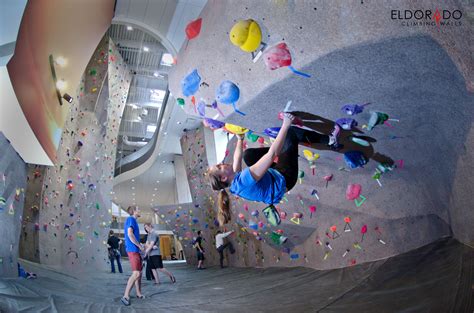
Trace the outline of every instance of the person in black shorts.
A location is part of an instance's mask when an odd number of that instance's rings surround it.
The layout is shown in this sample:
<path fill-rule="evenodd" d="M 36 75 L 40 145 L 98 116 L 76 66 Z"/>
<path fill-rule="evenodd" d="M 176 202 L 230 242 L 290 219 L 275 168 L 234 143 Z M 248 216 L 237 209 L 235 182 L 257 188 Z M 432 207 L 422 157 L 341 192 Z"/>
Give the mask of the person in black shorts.
<path fill-rule="evenodd" d="M 146 223 L 144 226 L 145 230 L 148 234 L 146 245 L 146 255 L 148 256 L 152 272 L 155 279 L 155 284 L 160 284 L 158 273 L 159 271 L 167 275 L 170 279 L 172 283 L 176 283 L 176 279 L 173 274 L 163 267 L 162 256 L 161 257 L 159 237 L 158 234 L 154 231 L 152 223 Z"/>
<path fill-rule="evenodd" d="M 204 250 L 202 244 L 203 239 L 201 235 L 201 231 L 196 232 L 198 236 L 195 240 L 194 247 L 195 247 L 197 252 L 197 256 L 198 264 L 197 269 L 205 269 L 203 266 L 203 262 L 205 259 L 204 254 Z"/>
<path fill-rule="evenodd" d="M 118 269 L 120 273 L 124 273 L 123 272 L 121 264 L 121 255 L 119 249 L 119 245 L 121 244 L 121 240 L 117 237 L 114 234 L 113 230 L 110 230 L 109 235 L 108 242 L 107 240 L 108 249 L 108 253 L 109 259 L 111 263 L 111 273 L 115 273 L 114 259 L 115 260 L 117 261 Z"/>

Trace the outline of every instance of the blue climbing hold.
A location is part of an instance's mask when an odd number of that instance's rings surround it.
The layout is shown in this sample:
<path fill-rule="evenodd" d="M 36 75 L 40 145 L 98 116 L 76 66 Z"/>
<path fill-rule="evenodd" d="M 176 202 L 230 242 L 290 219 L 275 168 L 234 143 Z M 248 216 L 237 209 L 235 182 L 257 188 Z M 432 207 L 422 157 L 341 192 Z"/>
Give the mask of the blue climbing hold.
<path fill-rule="evenodd" d="M 198 73 L 196 68 L 191 73 L 184 77 L 181 83 L 182 92 L 184 96 L 190 96 L 194 94 L 198 91 L 201 80 L 201 78 Z"/>

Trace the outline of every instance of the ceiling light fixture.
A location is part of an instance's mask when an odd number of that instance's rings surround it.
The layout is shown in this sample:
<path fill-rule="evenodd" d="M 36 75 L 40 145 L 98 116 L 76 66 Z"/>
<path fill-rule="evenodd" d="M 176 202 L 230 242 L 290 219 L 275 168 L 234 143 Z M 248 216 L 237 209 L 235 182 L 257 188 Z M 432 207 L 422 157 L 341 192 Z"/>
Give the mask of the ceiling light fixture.
<path fill-rule="evenodd" d="M 149 52 L 150 50 L 148 47 L 144 46 L 143 49 L 144 52 Z"/>
<path fill-rule="evenodd" d="M 65 67 L 67 65 L 67 61 L 64 57 L 60 56 L 59 57 L 55 59 L 55 63 L 61 67 Z"/>
<path fill-rule="evenodd" d="M 63 99 L 67 101 L 68 103 L 72 103 L 73 101 L 73 96 L 72 98 L 69 94 L 65 93 L 63 96 Z"/>
<path fill-rule="evenodd" d="M 67 82 L 65 80 L 61 79 L 57 81 L 56 84 L 57 89 L 61 91 L 67 87 Z"/>
<path fill-rule="evenodd" d="M 132 31 L 133 29 L 133 27 L 129 25 L 128 24 L 127 29 L 128 31 Z"/>

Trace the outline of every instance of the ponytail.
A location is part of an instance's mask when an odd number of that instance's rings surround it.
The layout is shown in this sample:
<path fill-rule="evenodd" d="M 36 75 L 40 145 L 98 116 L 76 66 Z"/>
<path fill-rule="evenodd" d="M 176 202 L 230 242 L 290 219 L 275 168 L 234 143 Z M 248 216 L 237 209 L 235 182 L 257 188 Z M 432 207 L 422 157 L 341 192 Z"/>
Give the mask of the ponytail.
<path fill-rule="evenodd" d="M 217 219 L 221 227 L 222 226 L 231 221 L 230 204 L 230 199 L 228 193 L 224 190 L 226 189 L 222 189 L 219 191 L 218 198 L 218 210 Z"/>
<path fill-rule="evenodd" d="M 217 219 L 221 227 L 222 226 L 231 221 L 230 203 L 230 199 L 228 194 L 225 190 L 225 188 L 229 187 L 229 183 L 221 181 L 219 176 L 210 167 L 206 173 L 206 177 L 207 176 L 212 189 L 219 191 L 218 196 L 218 208 Z"/>

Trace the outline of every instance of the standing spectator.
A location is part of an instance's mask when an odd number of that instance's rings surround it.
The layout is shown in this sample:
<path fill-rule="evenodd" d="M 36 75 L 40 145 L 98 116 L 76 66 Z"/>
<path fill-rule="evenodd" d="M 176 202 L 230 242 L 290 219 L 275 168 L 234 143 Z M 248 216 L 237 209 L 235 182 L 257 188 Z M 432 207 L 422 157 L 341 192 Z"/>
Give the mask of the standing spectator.
<path fill-rule="evenodd" d="M 198 265 L 197 268 L 201 270 L 206 268 L 203 267 L 203 262 L 205 259 L 204 254 L 204 250 L 202 244 L 203 239 L 201 235 L 201 231 L 196 232 L 198 236 L 195 240 L 194 247 L 196 248 L 197 254 Z"/>
<path fill-rule="evenodd" d="M 175 243 L 177 252 L 178 252 L 178 256 L 177 256 L 179 260 L 184 260 L 184 254 L 183 247 L 181 243 L 178 239 L 175 239 Z"/>
<path fill-rule="evenodd" d="M 216 246 L 218 253 L 219 251 L 220 259 L 220 264 L 221 268 L 224 268 L 223 264 L 224 254 L 223 256 L 224 249 L 228 247 L 230 251 L 231 254 L 234 254 L 235 252 L 233 245 L 231 242 L 226 242 L 228 243 L 224 244 L 224 238 L 228 236 L 234 232 L 235 231 L 231 231 L 223 233 L 221 231 L 217 231 L 216 240 Z"/>
<path fill-rule="evenodd" d="M 132 270 L 132 274 L 128 280 L 124 295 L 121 299 L 121 302 L 128 307 L 130 304 L 130 292 L 134 285 L 135 286 L 137 299 L 145 299 L 141 292 L 142 262 L 140 252 L 144 251 L 144 247 L 140 244 L 139 239 L 140 239 L 139 228 L 137 220 L 140 216 L 140 210 L 135 206 L 131 206 L 126 210 L 130 215 L 127 219 L 124 226 L 125 246 Z"/>
<path fill-rule="evenodd" d="M 108 249 L 108 253 L 111 264 L 111 272 L 115 274 L 115 265 L 114 267 L 115 260 L 117 261 L 118 269 L 120 273 L 123 273 L 121 262 L 121 255 L 119 249 L 119 247 L 122 242 L 119 238 L 115 236 L 113 230 L 110 230 L 109 235 L 108 242 L 107 240 Z"/>
<path fill-rule="evenodd" d="M 152 223 L 147 223 L 144 225 L 146 233 L 148 233 L 146 245 L 146 254 L 148 257 L 148 261 L 150 264 L 151 270 L 155 279 L 155 284 L 160 284 L 159 280 L 158 271 L 159 271 L 167 275 L 170 279 L 172 283 L 176 283 L 176 279 L 173 274 L 163 267 L 162 258 L 160 248 L 160 243 L 158 234 L 154 231 Z"/>

